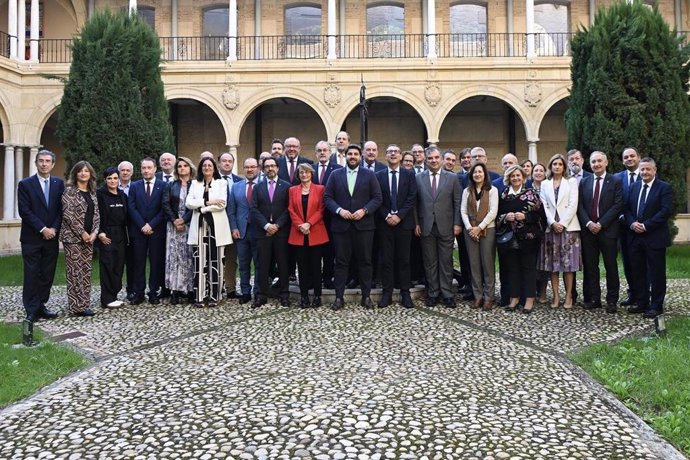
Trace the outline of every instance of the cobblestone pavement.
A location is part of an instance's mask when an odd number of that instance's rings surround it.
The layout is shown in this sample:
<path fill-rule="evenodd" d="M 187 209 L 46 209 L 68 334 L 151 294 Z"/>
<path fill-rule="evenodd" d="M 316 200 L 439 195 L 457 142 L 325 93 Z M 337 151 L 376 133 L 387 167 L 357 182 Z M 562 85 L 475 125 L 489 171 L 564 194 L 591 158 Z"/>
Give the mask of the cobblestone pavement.
<path fill-rule="evenodd" d="M 341 312 L 268 306 L 257 311 L 230 301 L 215 309 L 144 305 L 103 312 L 92 318 L 62 317 L 39 325 L 53 336 L 76 332 L 84 335 L 66 340 L 93 356 L 95 364 L 0 412 L 0 458 L 189 458 L 416 459 L 684 459 L 562 355 L 569 350 L 650 330 L 650 322 L 632 314 L 538 309 L 531 316 L 499 311 L 477 312 L 460 303 L 457 309 L 419 307 L 408 311 L 397 306 L 368 312 L 353 304 Z M 670 314 L 687 314 L 688 280 L 671 280 L 667 305 Z M 0 319 L 20 320 L 20 289 L 0 289 Z M 56 287 L 50 304 L 53 308 L 65 303 L 64 287 Z"/>

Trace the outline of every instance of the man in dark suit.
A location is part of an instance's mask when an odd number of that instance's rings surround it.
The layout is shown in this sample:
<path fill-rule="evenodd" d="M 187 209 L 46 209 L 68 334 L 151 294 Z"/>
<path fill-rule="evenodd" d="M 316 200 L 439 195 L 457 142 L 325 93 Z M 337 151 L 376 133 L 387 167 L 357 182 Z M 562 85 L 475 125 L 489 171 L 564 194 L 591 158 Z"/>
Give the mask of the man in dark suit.
<path fill-rule="evenodd" d="M 58 237 L 62 220 L 62 209 L 61 200 L 64 189 L 64 181 L 50 174 L 55 164 L 55 154 L 48 150 L 40 150 L 36 157 L 37 174 L 21 180 L 18 185 L 17 198 L 19 215 L 22 219 L 20 237 L 23 265 L 23 293 L 22 298 L 27 320 L 33 322 L 40 318 L 54 319 L 57 315 L 46 308 L 54 278 L 59 248 Z"/>
<path fill-rule="evenodd" d="M 386 168 L 385 164 L 380 162 L 377 160 L 378 154 L 378 148 L 377 144 L 373 141 L 368 141 L 364 143 L 363 156 L 361 163 L 361 166 L 365 168 L 370 170 L 375 173 Z"/>
<path fill-rule="evenodd" d="M 156 178 L 162 181 L 167 184 L 174 181 L 174 170 L 176 161 L 176 157 L 171 153 L 165 152 L 160 155 L 159 160 L 160 171 L 156 172 Z"/>
<path fill-rule="evenodd" d="M 454 174 L 455 174 L 455 169 L 457 162 L 457 155 L 452 149 L 448 149 L 443 152 L 443 169 Z"/>
<path fill-rule="evenodd" d="M 278 159 L 278 177 L 281 179 L 286 181 L 292 185 L 298 185 L 300 182 L 297 172 L 297 167 L 303 163 L 313 164 L 313 162 L 307 158 L 300 156 L 301 146 L 300 140 L 294 137 L 285 138 L 285 155 Z"/>
<path fill-rule="evenodd" d="M 470 153 L 471 157 L 471 164 L 480 163 L 487 164 L 488 158 L 487 154 L 484 148 L 478 146 L 471 149 Z M 461 186 L 463 191 L 469 184 L 469 176 L 466 174 L 462 174 L 464 175 L 460 176 L 462 181 Z M 503 176 L 493 171 L 489 171 L 490 178 L 492 182 L 499 178 L 502 180 Z"/>
<path fill-rule="evenodd" d="M 461 206 L 461 189 L 456 175 L 443 170 L 441 152 L 436 146 L 426 148 L 427 170 L 416 175 L 417 187 L 417 206 L 418 224 L 414 232 L 422 238 L 422 251 L 428 287 L 427 306 L 435 306 L 439 301 L 439 296 L 442 296 L 443 304 L 448 307 L 455 307 L 454 295 L 452 289 L 453 259 L 453 243 L 455 236 L 459 235 L 462 229 Z"/>
<path fill-rule="evenodd" d="M 253 291 L 255 298 L 258 292 L 258 257 L 258 250 L 255 227 L 250 224 L 250 208 L 254 189 L 257 185 L 258 163 L 255 158 L 247 158 L 244 163 L 245 178 L 232 184 L 227 209 L 234 244 L 231 246 L 236 246 L 240 276 L 240 284 L 241 292 L 239 298 L 241 304 L 247 303 L 251 300 L 252 288 L 250 284 L 251 274 L 251 263 L 254 262 L 256 274 Z"/>
<path fill-rule="evenodd" d="M 415 162 L 413 170 L 417 175 L 427 169 L 424 148 L 420 143 L 416 143 L 411 146 L 411 151 L 415 158 Z"/>
<path fill-rule="evenodd" d="M 390 144 L 386 150 L 387 168 L 376 173 L 376 177 L 380 185 L 382 196 L 382 204 L 376 212 L 376 221 L 380 253 L 380 270 L 383 290 L 381 299 L 378 304 L 379 307 L 388 307 L 392 302 L 392 293 L 396 276 L 399 284 L 402 305 L 406 308 L 413 308 L 413 303 L 410 294 L 411 275 L 410 262 L 410 249 L 412 236 L 414 228 L 414 215 L 413 211 L 416 200 L 417 187 L 414 173 L 401 167 L 401 151 L 398 145 Z"/>
<path fill-rule="evenodd" d="M 583 178 L 593 175 L 584 169 L 584 157 L 580 150 L 572 149 L 567 152 L 567 156 L 568 166 L 570 171 L 571 177 L 577 178 L 578 186 Z"/>
<path fill-rule="evenodd" d="M 134 306 L 144 301 L 146 261 L 149 261 L 148 297 L 151 304 L 160 304 L 159 290 L 163 285 L 164 280 L 165 262 L 166 223 L 162 207 L 162 197 L 166 184 L 155 177 L 156 167 L 155 160 L 148 157 L 141 161 L 141 171 L 142 179 L 133 183 L 128 196 L 129 234 L 133 255 L 133 287 L 134 295 L 131 302 Z"/>
<path fill-rule="evenodd" d="M 625 169 L 615 174 L 621 180 L 623 188 L 623 203 L 627 203 L 629 193 L 634 183 L 640 180 L 639 167 L 641 157 L 635 148 L 629 147 L 623 150 L 622 155 L 622 159 Z M 620 240 L 621 253 L 625 277 L 628 284 L 627 299 L 621 302 L 621 306 L 630 306 L 634 304 L 635 297 L 633 279 L 633 271 L 631 263 L 631 255 L 629 250 L 627 237 L 628 229 L 625 224 L 624 209 L 622 209 L 620 219 L 622 223 L 620 226 L 621 232 L 619 242 Z"/>
<path fill-rule="evenodd" d="M 335 170 L 343 167 L 337 163 L 337 158 L 332 157 L 335 154 L 330 154 L 330 148 L 328 143 L 322 140 L 317 143 L 315 147 L 316 159 L 314 183 L 325 186 L 331 174 Z M 326 289 L 333 289 L 333 287 L 335 253 L 330 230 L 331 214 L 327 212 L 324 215 L 324 220 L 329 236 L 329 242 L 324 245 L 322 253 L 323 269 L 322 268 L 323 284 Z"/>
<path fill-rule="evenodd" d="M 354 252 L 358 262 L 362 296 L 361 305 L 367 308 L 374 308 L 370 296 L 372 278 L 372 266 L 371 257 L 375 226 L 374 214 L 381 204 L 382 200 L 380 187 L 373 171 L 361 167 L 361 149 L 358 145 L 352 144 L 346 149 L 347 167 L 333 171 L 326 185 L 324 196 L 325 207 L 332 215 L 331 232 L 336 250 L 335 282 L 336 298 L 332 305 L 333 310 L 343 309 L 345 285 L 351 258 Z"/>
<path fill-rule="evenodd" d="M 656 178 L 657 169 L 655 161 L 650 158 L 643 158 L 640 162 L 640 175 L 642 180 L 634 183 L 629 195 L 625 213 L 626 225 L 629 229 L 628 240 L 634 273 L 635 306 L 629 309 L 629 313 L 644 313 L 644 318 L 654 318 L 662 313 L 666 290 L 666 247 L 671 246 L 671 241 L 668 220 L 673 214 L 671 185 Z"/>
<path fill-rule="evenodd" d="M 277 160 L 282 157 L 283 157 L 285 148 L 284 149 L 284 144 L 282 140 L 278 139 L 273 139 L 271 145 L 271 156 Z"/>
<path fill-rule="evenodd" d="M 336 150 L 330 157 L 330 161 L 339 165 L 342 167 L 346 167 L 346 156 L 345 154 L 347 147 L 350 143 L 350 135 L 345 131 L 340 131 L 336 136 L 335 142 Z"/>
<path fill-rule="evenodd" d="M 264 171 L 266 179 L 254 187 L 252 195 L 252 205 L 250 211 L 250 217 L 257 240 L 257 249 L 259 261 L 258 274 L 259 291 L 252 306 L 254 308 L 260 307 L 266 303 L 270 287 L 269 273 L 272 259 L 276 261 L 278 269 L 280 302 L 282 306 L 286 307 L 290 305 L 289 298 L 288 243 L 290 223 L 288 208 L 289 195 L 288 197 L 289 182 L 278 178 L 278 166 L 274 158 L 269 158 L 264 161 Z"/>
<path fill-rule="evenodd" d="M 238 264 L 237 246 L 233 244 L 225 246 L 224 278 L 225 282 L 226 295 L 228 299 L 238 298 L 239 296 L 236 291 L 236 280 Z M 221 176 L 228 183 L 228 191 L 230 194 L 233 184 L 242 180 L 242 178 L 232 172 L 234 167 L 235 159 L 234 155 L 229 152 L 224 152 L 219 155 L 218 160 L 218 169 Z"/>
<path fill-rule="evenodd" d="M 621 182 L 618 178 L 606 172 L 608 163 L 607 156 L 602 152 L 595 151 L 590 156 L 590 166 L 594 174 L 582 179 L 579 186 L 578 217 L 581 228 L 583 267 L 583 295 L 586 309 L 601 308 L 601 295 L 599 261 L 599 255 L 603 258 L 606 275 L 607 292 L 606 297 L 606 312 L 616 313 L 620 287 L 617 263 L 617 240 L 619 233 L 619 217 L 623 208 L 623 194 Z"/>

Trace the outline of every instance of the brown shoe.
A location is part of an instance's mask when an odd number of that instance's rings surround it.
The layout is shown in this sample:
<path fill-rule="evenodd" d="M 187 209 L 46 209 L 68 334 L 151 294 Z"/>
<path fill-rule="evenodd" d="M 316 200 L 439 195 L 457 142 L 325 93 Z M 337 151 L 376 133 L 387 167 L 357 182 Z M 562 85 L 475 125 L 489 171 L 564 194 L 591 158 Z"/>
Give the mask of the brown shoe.
<path fill-rule="evenodd" d="M 482 310 L 487 311 L 492 309 L 494 304 L 493 300 L 491 299 L 485 299 L 483 303 Z"/>
<path fill-rule="evenodd" d="M 482 305 L 483 300 L 481 299 L 483 298 L 476 298 L 471 306 L 471 308 L 475 309 L 479 309 Z"/>

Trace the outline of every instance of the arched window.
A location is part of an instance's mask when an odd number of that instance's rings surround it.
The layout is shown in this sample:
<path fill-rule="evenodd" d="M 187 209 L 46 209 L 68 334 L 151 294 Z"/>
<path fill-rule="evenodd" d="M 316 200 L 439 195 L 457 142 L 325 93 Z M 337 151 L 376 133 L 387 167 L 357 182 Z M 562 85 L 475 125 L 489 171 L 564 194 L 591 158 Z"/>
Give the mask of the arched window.
<path fill-rule="evenodd" d="M 144 19 L 144 20 L 151 28 L 155 30 L 155 8 L 148 6 L 137 6 L 137 14 Z"/>
<path fill-rule="evenodd" d="M 317 5 L 299 4 L 285 7 L 284 14 L 285 46 L 285 58 L 306 58 L 321 57 L 324 48 L 322 42 L 323 38 L 321 35 L 321 7 Z"/>
<path fill-rule="evenodd" d="M 570 25 L 570 7 L 568 3 L 564 2 L 535 2 L 534 12 L 535 24 L 535 45 L 537 54 L 548 56 L 561 56 L 569 54 Z"/>
<path fill-rule="evenodd" d="M 450 5 L 451 56 L 484 56 L 488 53 L 486 49 L 487 39 L 487 4 L 479 2 L 464 1 Z"/>
<path fill-rule="evenodd" d="M 404 57 L 406 54 L 406 38 L 404 34 L 404 5 L 396 3 L 379 3 L 367 7 L 367 52 L 369 57 Z"/>
<path fill-rule="evenodd" d="M 219 6 L 217 7 L 211 7 L 203 10 L 203 43 L 201 51 L 201 59 L 206 60 L 221 60 L 227 58 L 227 39 L 229 24 L 229 10 L 227 6 Z"/>

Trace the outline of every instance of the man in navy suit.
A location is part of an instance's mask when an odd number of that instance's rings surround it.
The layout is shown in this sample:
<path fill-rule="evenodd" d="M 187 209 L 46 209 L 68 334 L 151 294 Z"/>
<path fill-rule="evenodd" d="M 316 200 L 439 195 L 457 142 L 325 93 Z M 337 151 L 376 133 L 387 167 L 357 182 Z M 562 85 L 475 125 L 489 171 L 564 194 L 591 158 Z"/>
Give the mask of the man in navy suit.
<path fill-rule="evenodd" d="M 269 274 L 272 259 L 276 261 L 278 270 L 281 305 L 285 307 L 289 306 L 289 277 L 287 248 L 290 225 L 288 206 L 289 198 L 288 191 L 290 183 L 278 177 L 278 166 L 274 158 L 267 158 L 264 162 L 263 167 L 266 178 L 254 188 L 252 195 L 252 205 L 250 211 L 250 217 L 257 240 L 257 249 L 259 262 L 258 273 L 259 292 L 256 296 L 252 308 L 259 308 L 266 303 L 270 285 Z"/>
<path fill-rule="evenodd" d="M 415 158 L 415 163 L 413 167 L 413 170 L 417 175 L 427 169 L 426 162 L 425 151 L 423 145 L 416 143 L 411 146 L 411 151 Z"/>
<path fill-rule="evenodd" d="M 346 158 L 345 153 L 347 148 L 350 143 L 350 136 L 348 132 L 344 131 L 340 131 L 336 136 L 335 143 L 336 151 L 332 154 L 330 158 L 331 162 L 335 163 L 343 167 L 347 166 L 346 165 Z"/>
<path fill-rule="evenodd" d="M 36 157 L 37 174 L 19 181 L 17 197 L 19 214 L 22 219 L 20 237 L 23 265 L 23 303 L 28 321 L 33 322 L 40 318 L 51 319 L 58 317 L 56 313 L 51 312 L 46 308 L 53 282 L 58 255 L 58 237 L 62 220 L 62 210 L 61 199 L 64 189 L 64 183 L 61 179 L 49 175 L 55 164 L 55 154 L 48 150 L 40 150 Z"/>
<path fill-rule="evenodd" d="M 373 308 L 370 293 L 372 281 L 372 267 L 371 256 L 375 228 L 374 213 L 382 203 L 382 199 L 380 187 L 373 171 L 361 167 L 361 149 L 357 144 L 352 144 L 346 149 L 347 167 L 333 171 L 326 185 L 324 196 L 325 207 L 332 215 L 331 232 L 336 250 L 335 282 L 336 298 L 331 307 L 335 310 L 343 309 L 345 287 L 350 261 L 354 252 L 358 263 L 362 297 L 361 305 L 367 308 Z"/>
<path fill-rule="evenodd" d="M 377 172 L 381 170 L 386 169 L 386 165 L 382 163 L 377 160 L 378 154 L 378 148 L 377 144 L 373 141 L 368 141 L 364 143 L 363 157 L 361 162 L 361 166 L 372 171 L 373 172 Z"/>
<path fill-rule="evenodd" d="M 237 249 L 235 245 L 228 245 L 225 249 L 224 276 L 225 282 L 225 286 L 227 298 L 232 299 L 239 297 L 236 291 L 236 277 L 238 265 L 237 258 L 238 260 Z M 221 177 L 226 180 L 228 187 L 229 194 L 233 184 L 243 179 L 232 172 L 234 167 L 235 159 L 234 155 L 229 152 L 224 152 L 219 155 L 218 162 L 218 167 Z"/>
<path fill-rule="evenodd" d="M 392 302 L 392 293 L 396 276 L 399 284 L 402 304 L 404 308 L 413 308 L 413 303 L 410 294 L 411 275 L 410 262 L 410 251 L 412 235 L 415 225 L 413 211 L 416 200 L 417 188 L 414 172 L 401 167 L 401 151 L 398 145 L 390 144 L 386 150 L 386 158 L 389 166 L 375 174 L 380 186 L 382 195 L 382 204 L 376 212 L 376 221 L 380 253 L 380 270 L 383 290 L 381 299 L 378 304 L 379 307 L 388 307 Z"/>
<path fill-rule="evenodd" d="M 167 184 L 168 184 L 174 181 L 174 170 L 176 161 L 176 157 L 171 153 L 165 152 L 160 155 L 159 160 L 159 165 L 161 170 L 156 173 L 156 178 L 161 180 Z"/>
<path fill-rule="evenodd" d="M 568 166 L 570 171 L 571 177 L 575 177 L 579 186 L 580 181 L 584 178 L 593 175 L 584 169 L 584 157 L 580 150 L 572 149 L 567 152 L 567 156 Z"/>
<path fill-rule="evenodd" d="M 590 156 L 590 164 L 593 174 L 583 178 L 579 185 L 578 216 L 581 228 L 583 267 L 583 295 L 586 309 L 601 308 L 601 295 L 599 261 L 599 255 L 603 259 L 606 275 L 607 294 L 606 295 L 607 313 L 616 313 L 620 287 L 617 263 L 617 241 L 619 234 L 619 217 L 624 207 L 622 186 L 618 178 L 606 172 L 608 161 L 606 155 L 602 152 L 594 151 Z"/>
<path fill-rule="evenodd" d="M 623 203 L 627 203 L 629 193 L 634 183 L 640 180 L 639 167 L 641 158 L 636 149 L 632 147 L 628 147 L 623 150 L 622 155 L 622 159 L 625 169 L 615 174 L 621 180 L 623 192 Z M 620 239 L 621 253 L 625 276 L 628 284 L 628 298 L 621 302 L 621 306 L 630 306 L 634 304 L 635 294 L 634 295 L 633 272 L 631 261 L 631 256 L 628 245 L 627 233 L 629 228 L 625 225 L 624 210 L 622 208 L 620 219 L 623 223 L 619 226 L 621 230 Z"/>
<path fill-rule="evenodd" d="M 245 178 L 232 184 L 227 209 L 232 235 L 238 258 L 239 265 L 241 294 L 239 298 L 241 304 L 247 303 L 251 300 L 252 288 L 250 283 L 251 275 L 251 264 L 253 259 L 255 268 L 259 266 L 256 232 L 253 225 L 250 225 L 250 209 L 254 188 L 257 184 L 258 166 L 257 160 L 253 158 L 247 158 L 244 163 Z M 255 280 L 253 292 L 256 298 L 258 291 L 257 276 Z"/>
<path fill-rule="evenodd" d="M 298 185 L 300 182 L 297 172 L 297 168 L 299 164 L 306 163 L 313 164 L 313 162 L 307 158 L 300 156 L 301 146 L 300 140 L 294 137 L 285 138 L 285 155 L 278 159 L 278 177 L 281 179 L 286 181 L 292 185 Z"/>
<path fill-rule="evenodd" d="M 331 174 L 335 170 L 343 167 L 338 164 L 336 154 L 330 154 L 330 148 L 328 142 L 322 140 L 317 143 L 315 147 L 316 159 L 314 183 L 325 186 Z M 325 289 L 333 289 L 334 266 L 335 254 L 330 229 L 331 216 L 330 213 L 324 213 L 324 220 L 329 236 L 329 242 L 325 244 L 322 253 L 323 268 L 322 270 L 323 282 Z"/>
<path fill-rule="evenodd" d="M 634 267 L 633 276 L 635 299 L 635 306 L 629 309 L 629 313 L 644 313 L 644 318 L 654 318 L 662 313 L 666 290 L 666 247 L 671 246 L 671 240 L 668 221 L 673 212 L 671 185 L 656 178 L 657 169 L 655 161 L 650 158 L 643 158 L 640 162 L 640 181 L 634 183 L 629 193 L 625 215 L 632 266 Z"/>
<path fill-rule="evenodd" d="M 155 159 L 147 157 L 141 161 L 141 171 L 142 179 L 132 183 L 128 197 L 129 234 L 133 255 L 133 285 L 134 295 L 131 302 L 134 306 L 144 301 L 146 261 L 149 261 L 149 304 L 160 304 L 159 289 L 163 286 L 165 265 L 166 222 L 162 208 L 162 197 L 166 184 L 155 177 L 156 167 Z"/>

